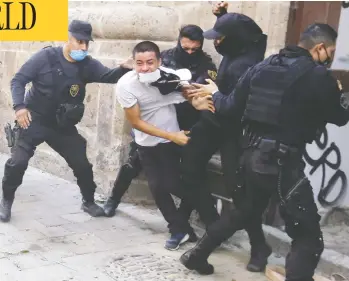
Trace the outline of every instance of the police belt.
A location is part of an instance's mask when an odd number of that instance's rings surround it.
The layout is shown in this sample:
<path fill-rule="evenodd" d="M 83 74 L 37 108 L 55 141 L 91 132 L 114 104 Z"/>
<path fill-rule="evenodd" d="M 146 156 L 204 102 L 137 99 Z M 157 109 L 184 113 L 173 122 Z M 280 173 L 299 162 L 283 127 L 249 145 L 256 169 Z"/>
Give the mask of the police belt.
<path fill-rule="evenodd" d="M 303 148 L 298 147 L 289 145 L 281 142 L 271 136 L 262 136 L 252 132 L 249 132 L 247 136 L 244 134 L 243 138 L 243 142 L 242 144 L 243 148 L 255 148 L 260 149 L 266 152 L 274 153 L 277 160 L 281 165 L 280 161 L 291 160 L 291 159 L 298 160 L 302 155 Z"/>

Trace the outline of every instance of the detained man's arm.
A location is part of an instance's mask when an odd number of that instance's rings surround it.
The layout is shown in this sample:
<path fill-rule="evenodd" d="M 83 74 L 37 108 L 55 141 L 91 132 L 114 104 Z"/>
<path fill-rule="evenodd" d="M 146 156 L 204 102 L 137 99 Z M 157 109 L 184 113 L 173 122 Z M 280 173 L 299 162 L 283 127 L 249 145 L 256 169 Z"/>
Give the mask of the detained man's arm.
<path fill-rule="evenodd" d="M 189 137 L 183 131 L 177 132 L 168 132 L 158 128 L 144 121 L 140 118 L 140 109 L 138 103 L 135 104 L 135 105 L 129 108 L 124 108 L 127 120 L 129 121 L 132 126 L 132 127 L 149 135 L 166 139 L 175 143 L 179 145 L 186 145 L 189 139 Z"/>

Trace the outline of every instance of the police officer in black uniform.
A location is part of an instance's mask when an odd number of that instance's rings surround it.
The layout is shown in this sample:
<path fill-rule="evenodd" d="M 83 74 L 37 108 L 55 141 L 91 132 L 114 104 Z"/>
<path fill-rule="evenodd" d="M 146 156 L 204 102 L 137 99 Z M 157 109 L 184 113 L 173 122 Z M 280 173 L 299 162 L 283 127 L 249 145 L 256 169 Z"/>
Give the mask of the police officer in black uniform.
<path fill-rule="evenodd" d="M 217 212 L 212 207 L 212 197 L 205 181 L 207 163 L 216 151 L 220 151 L 225 186 L 228 194 L 233 198 L 234 204 L 238 204 L 241 196 L 241 191 L 236 189 L 236 171 L 238 167 L 238 157 L 241 152 L 238 141 L 241 133 L 241 126 L 239 121 L 228 115 L 219 115 L 207 111 L 202 113 L 200 120 L 193 127 L 191 131 L 191 139 L 183 149 L 182 162 L 182 176 L 185 189 L 195 192 L 198 203 L 206 207 L 206 216 L 201 218 L 206 225 L 210 225 L 219 218 Z M 212 12 L 218 17 L 214 27 L 203 34 L 206 39 L 214 39 L 215 48 L 223 57 L 219 67 L 216 81 L 221 94 L 229 95 L 234 89 L 241 75 L 249 68 L 263 60 L 266 48 L 267 37 L 252 19 L 242 14 L 236 13 L 227 13 L 227 3 L 223 2 L 215 5 Z M 263 271 L 271 251 L 265 240 L 264 234 L 260 222 L 255 221 L 245 228 L 249 236 L 251 247 L 251 257 L 246 269 L 255 272 Z M 189 92 L 193 94 L 206 94 L 197 89 Z"/>
<path fill-rule="evenodd" d="M 204 38 L 203 31 L 199 26 L 193 25 L 185 25 L 180 30 L 177 46 L 174 48 L 162 51 L 161 54 L 162 65 L 175 70 L 185 68 L 189 69 L 192 75 L 192 82 L 201 83 L 205 83 L 208 78 L 215 80 L 217 73 L 217 69 L 210 56 L 202 50 Z M 130 144 L 130 150 L 127 162 L 121 168 L 114 183 L 113 189 L 111 194 L 104 206 L 105 214 L 110 217 L 115 215 L 115 211 L 122 197 L 129 187 L 133 179 L 138 176 L 142 169 L 139 158 L 136 145 L 133 140 Z M 200 111 L 196 110 L 189 102 L 184 102 L 176 105 L 177 116 L 180 128 L 185 131 L 190 130 L 193 125 L 200 119 Z M 183 201 L 180 206 L 180 210 L 189 217 L 193 209 L 190 204 Z M 195 236 L 192 232 L 190 240 L 195 240 Z"/>
<path fill-rule="evenodd" d="M 286 232 L 292 239 L 291 249 L 286 258 L 286 281 L 312 281 L 314 273 L 324 247 L 321 229 L 319 223 L 320 219 L 310 183 L 304 172 L 305 163 L 302 158 L 307 143 L 312 143 L 323 130 L 328 123 L 343 127 L 349 120 L 348 100 L 342 92 L 335 79 L 326 67 L 331 61 L 334 55 L 337 32 L 327 24 L 313 24 L 308 27 L 301 36 L 298 46 L 289 46 L 250 69 L 239 81 L 234 91 L 228 96 L 222 95 L 212 83 L 206 90 L 214 92 L 213 98 L 217 114 L 234 116 L 236 120 L 243 120 L 244 132 L 242 139 L 244 150 L 241 160 L 241 181 L 238 186 L 245 186 L 244 200 L 231 212 L 209 227 L 207 232 L 194 248 L 182 255 L 181 262 L 188 268 L 204 272 L 213 273 L 213 266 L 207 263 L 207 259 L 214 249 L 238 230 L 245 228 L 248 223 L 259 218 L 266 208 L 272 195 L 276 193 L 280 201 L 280 211 L 286 225 Z"/>
<path fill-rule="evenodd" d="M 163 51 L 161 54 L 162 64 L 163 65 L 172 69 L 179 69 L 186 68 L 190 70 L 192 74 L 192 82 L 203 84 L 206 84 L 206 79 L 211 79 L 215 81 L 217 74 L 217 69 L 210 56 L 202 50 L 204 41 L 203 31 L 198 25 L 185 25 L 180 29 L 177 46 L 171 49 Z M 182 130 L 190 130 L 193 125 L 199 120 L 201 112 L 195 109 L 189 102 L 187 102 L 176 105 L 176 107 L 179 125 Z"/>
<path fill-rule="evenodd" d="M 86 22 L 75 20 L 69 24 L 69 41 L 62 47 L 47 47 L 34 54 L 17 72 L 11 82 L 11 89 L 16 119 L 16 140 L 14 145 L 11 149 L 11 158 L 6 162 L 2 186 L 3 191 L 0 209 L 0 220 L 7 223 L 11 217 L 11 209 L 17 188 L 21 185 L 24 174 L 37 146 L 44 142 L 61 155 L 72 169 L 77 180 L 83 199 L 82 209 L 92 216 L 104 216 L 104 210 L 94 202 L 94 194 L 96 187 L 93 177 L 92 165 L 88 161 L 86 153 L 86 141 L 78 132 L 75 126 L 83 117 L 84 107 L 85 87 L 87 83 L 116 83 L 120 77 L 132 68 L 132 64 L 128 61 L 121 67 L 110 69 L 103 65 L 98 61 L 87 55 L 89 43 L 92 39 L 92 26 Z M 32 81 L 32 86 L 25 95 L 25 85 Z"/>

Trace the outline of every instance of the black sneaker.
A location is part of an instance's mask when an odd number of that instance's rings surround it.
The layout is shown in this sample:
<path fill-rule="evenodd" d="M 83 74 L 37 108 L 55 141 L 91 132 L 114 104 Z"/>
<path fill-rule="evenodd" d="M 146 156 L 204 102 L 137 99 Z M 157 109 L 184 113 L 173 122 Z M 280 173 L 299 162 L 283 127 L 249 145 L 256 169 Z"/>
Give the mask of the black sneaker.
<path fill-rule="evenodd" d="M 82 207 L 81 207 L 84 212 L 86 212 L 93 217 L 96 217 L 105 216 L 105 213 L 102 207 L 101 207 L 94 202 L 83 202 Z"/>
<path fill-rule="evenodd" d="M 172 234 L 170 238 L 170 239 L 167 240 L 165 244 L 165 248 L 169 250 L 177 250 L 181 244 L 183 244 L 189 240 L 189 234 L 185 233 L 178 233 L 176 234 Z"/>

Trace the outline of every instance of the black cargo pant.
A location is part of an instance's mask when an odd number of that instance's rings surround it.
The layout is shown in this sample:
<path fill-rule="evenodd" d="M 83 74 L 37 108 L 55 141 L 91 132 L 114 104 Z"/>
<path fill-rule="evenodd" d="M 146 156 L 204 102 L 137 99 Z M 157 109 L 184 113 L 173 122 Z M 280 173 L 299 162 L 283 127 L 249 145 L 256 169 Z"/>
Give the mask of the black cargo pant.
<path fill-rule="evenodd" d="M 171 142 L 161 143 L 155 146 L 151 147 L 138 146 L 138 151 L 141 163 L 148 181 L 148 184 L 154 198 L 156 204 L 165 219 L 168 223 L 168 227 L 171 234 L 182 233 L 188 233 L 193 231 L 188 222 L 188 218 L 182 215 L 178 210 L 171 195 L 172 194 L 182 199 L 186 198 L 185 192 L 182 188 L 180 180 L 180 164 L 181 148 L 177 145 Z"/>
<path fill-rule="evenodd" d="M 121 167 L 117 175 L 112 191 L 111 196 L 115 201 L 120 202 L 123 196 L 131 185 L 132 180 L 138 176 L 142 170 L 142 166 L 139 155 L 138 148 L 137 144 L 133 140 L 130 144 L 130 149 L 127 162 Z M 179 209 L 183 216 L 185 216 L 187 220 L 189 219 L 193 208 L 188 200 L 182 199 L 180 203 Z"/>
<path fill-rule="evenodd" d="M 217 244 L 221 243 L 230 237 L 237 231 L 247 227 L 252 223 L 259 221 L 262 214 L 267 207 L 269 201 L 273 194 L 277 193 L 280 200 L 279 189 L 284 200 L 290 190 L 294 190 L 289 200 L 285 201 L 287 204 L 280 204 L 280 213 L 286 224 L 286 232 L 292 239 L 291 249 L 286 259 L 286 281 L 311 281 L 324 247 L 321 229 L 319 224 L 320 218 L 314 199 L 311 185 L 303 172 L 305 165 L 302 161 L 301 155 L 284 162 L 281 171 L 276 159 L 273 160 L 267 152 L 260 148 L 249 148 L 242 154 L 241 171 L 244 180 L 245 192 L 244 196 L 245 200 L 241 200 L 236 209 L 226 214 L 208 228 L 207 233 Z M 292 189 L 298 182 L 300 184 L 297 189 Z"/>
<path fill-rule="evenodd" d="M 111 195 L 111 196 L 115 201 L 119 202 L 128 189 L 133 179 L 137 177 L 142 170 L 142 167 L 139 156 L 137 144 L 133 140 L 130 144 L 130 149 L 127 161 L 120 169 L 115 180 Z"/>
<path fill-rule="evenodd" d="M 86 151 L 86 140 L 80 135 L 75 127 L 63 130 L 58 128 L 54 123 L 50 124 L 43 120 L 36 118 L 32 113 L 33 120 L 27 129 L 20 129 L 19 136 L 15 144 L 11 149 L 11 157 L 6 161 L 3 181 L 3 195 L 9 198 L 13 198 L 16 190 L 22 183 L 23 177 L 28 165 L 29 160 L 33 156 L 37 146 L 44 142 L 61 155 L 72 169 L 77 180 L 84 201 L 93 202 L 96 185 L 93 178 L 92 166 L 87 158 Z"/>
<path fill-rule="evenodd" d="M 212 156 L 216 151 L 220 150 L 224 182 L 228 192 L 230 192 L 235 205 L 239 204 L 241 200 L 241 191 L 236 188 L 237 182 L 236 173 L 238 166 L 239 156 L 241 152 L 238 143 L 238 137 L 226 132 L 219 127 L 209 124 L 205 120 L 201 120 L 191 129 L 191 138 L 187 146 L 185 146 L 182 156 L 182 170 L 183 188 L 196 193 L 196 198 L 197 210 L 203 210 L 199 213 L 201 219 L 207 227 L 220 218 L 214 205 L 214 200 L 207 185 L 206 174 L 207 164 Z M 251 247 L 257 248 L 265 243 L 265 238 L 261 223 L 262 219 L 262 215 L 246 226 L 246 230 L 249 236 Z"/>

